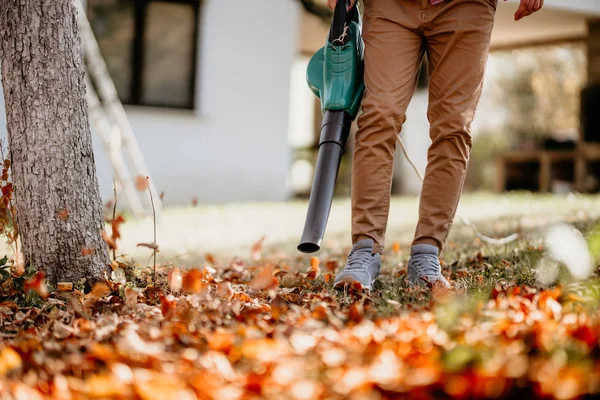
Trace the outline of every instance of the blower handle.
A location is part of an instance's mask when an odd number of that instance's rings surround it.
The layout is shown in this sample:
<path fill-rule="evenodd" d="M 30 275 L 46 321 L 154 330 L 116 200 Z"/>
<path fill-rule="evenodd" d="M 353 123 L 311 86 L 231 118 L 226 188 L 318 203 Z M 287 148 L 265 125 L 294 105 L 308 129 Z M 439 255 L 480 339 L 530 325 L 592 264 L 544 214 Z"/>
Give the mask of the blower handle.
<path fill-rule="evenodd" d="M 358 10 L 356 4 L 349 10 L 350 0 L 338 0 L 335 9 L 329 36 L 329 42 L 335 46 L 344 46 L 350 39 L 350 35 L 346 34 L 347 28 L 352 20 L 358 20 Z"/>

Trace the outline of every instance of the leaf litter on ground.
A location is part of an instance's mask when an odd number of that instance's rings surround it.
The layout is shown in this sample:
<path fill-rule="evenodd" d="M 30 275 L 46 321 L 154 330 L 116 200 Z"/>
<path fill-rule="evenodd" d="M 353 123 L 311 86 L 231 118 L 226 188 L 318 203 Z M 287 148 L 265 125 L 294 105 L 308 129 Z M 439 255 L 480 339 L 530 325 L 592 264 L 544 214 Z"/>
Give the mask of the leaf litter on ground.
<path fill-rule="evenodd" d="M 158 266 L 158 280 L 155 286 L 151 269 L 116 261 L 110 278 L 93 286 L 86 294 L 80 285 L 64 285 L 54 290 L 45 285 L 43 273 L 30 271 L 27 276 L 5 278 L 0 287 L 0 396 L 8 398 L 47 399 L 113 398 L 172 399 L 317 399 L 342 398 L 385 399 L 405 396 L 413 398 L 548 398 L 567 399 L 600 393 L 600 284 L 597 267 L 588 281 L 562 280 L 555 283 L 537 281 L 535 268 L 541 261 L 548 262 L 543 243 L 524 240 L 496 251 L 470 242 L 450 243 L 443 259 L 444 273 L 457 289 L 452 292 L 435 287 L 411 288 L 406 285 L 403 248 L 395 242 L 384 255 L 384 267 L 379 288 L 370 294 L 352 286 L 339 293 L 332 288 L 332 276 L 346 261 L 334 252 L 317 257 L 271 257 L 265 249 L 263 237 L 251 249 L 249 260 L 224 260 L 207 253 L 204 266 L 187 270 L 174 266 Z"/>

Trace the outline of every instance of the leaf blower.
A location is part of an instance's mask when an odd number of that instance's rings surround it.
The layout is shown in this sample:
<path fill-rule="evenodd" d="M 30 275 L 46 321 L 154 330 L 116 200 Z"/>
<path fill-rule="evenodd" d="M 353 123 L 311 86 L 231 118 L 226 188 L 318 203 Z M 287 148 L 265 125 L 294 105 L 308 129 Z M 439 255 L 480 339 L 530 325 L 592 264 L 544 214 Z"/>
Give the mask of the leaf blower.
<path fill-rule="evenodd" d="M 305 253 L 314 253 L 320 249 L 330 212 L 338 172 L 352 123 L 357 116 L 364 91 L 364 45 L 361 34 L 362 22 L 357 5 L 348 10 L 347 0 L 339 0 L 335 9 L 332 23 L 326 43 L 310 60 L 307 70 L 307 81 L 311 90 L 320 100 L 323 117 L 317 161 L 304 229 L 298 250 Z"/>

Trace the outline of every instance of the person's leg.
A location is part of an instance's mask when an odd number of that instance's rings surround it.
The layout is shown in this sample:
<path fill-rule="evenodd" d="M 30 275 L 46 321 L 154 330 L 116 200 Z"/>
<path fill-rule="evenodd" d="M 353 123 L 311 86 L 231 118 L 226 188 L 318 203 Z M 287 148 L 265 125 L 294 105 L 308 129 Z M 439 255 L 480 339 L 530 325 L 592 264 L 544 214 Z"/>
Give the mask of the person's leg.
<path fill-rule="evenodd" d="M 428 118 L 431 124 L 430 135 L 432 142 L 428 152 L 428 161 L 420 200 L 419 217 L 409 269 L 409 279 L 414 283 L 418 283 L 420 277 L 444 281 L 439 270 L 438 254 L 443 249 L 454 218 L 465 179 L 472 141 L 470 131 L 481 92 L 496 7 L 496 0 L 447 0 L 440 4 L 430 7 L 428 14 L 431 19 L 425 32 L 427 53 L 430 67 L 430 81 Z"/>
<path fill-rule="evenodd" d="M 378 0 L 367 0 L 365 6 L 363 36 L 365 43 L 365 80 L 366 90 L 362 105 L 362 113 L 359 117 L 352 166 L 352 239 L 355 244 L 362 240 L 369 239 L 374 241 L 373 251 L 380 254 L 383 250 L 384 239 L 388 218 L 396 139 L 404 123 L 406 110 L 416 87 L 419 67 L 423 57 L 424 39 L 419 31 L 421 7 L 420 1 Z"/>
<path fill-rule="evenodd" d="M 432 142 L 428 151 L 428 161 L 420 201 L 419 218 L 414 244 L 428 244 L 437 246 L 441 251 L 448 236 L 464 184 L 472 141 L 470 131 L 481 92 L 493 25 L 495 10 L 495 0 L 451 0 L 432 7 L 432 22 L 430 28 L 425 32 L 427 39 L 426 46 L 430 69 L 429 107 L 430 135 Z"/>

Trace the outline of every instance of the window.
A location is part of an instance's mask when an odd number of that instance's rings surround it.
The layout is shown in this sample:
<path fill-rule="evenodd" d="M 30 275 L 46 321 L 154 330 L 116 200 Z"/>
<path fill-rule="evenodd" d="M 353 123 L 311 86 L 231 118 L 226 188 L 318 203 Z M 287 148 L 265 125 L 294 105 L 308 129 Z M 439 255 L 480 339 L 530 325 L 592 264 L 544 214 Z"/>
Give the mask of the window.
<path fill-rule="evenodd" d="M 199 0 L 88 0 L 88 17 L 102 53 L 121 100 L 125 104 L 194 109 L 196 75 L 197 25 L 199 13 Z"/>

